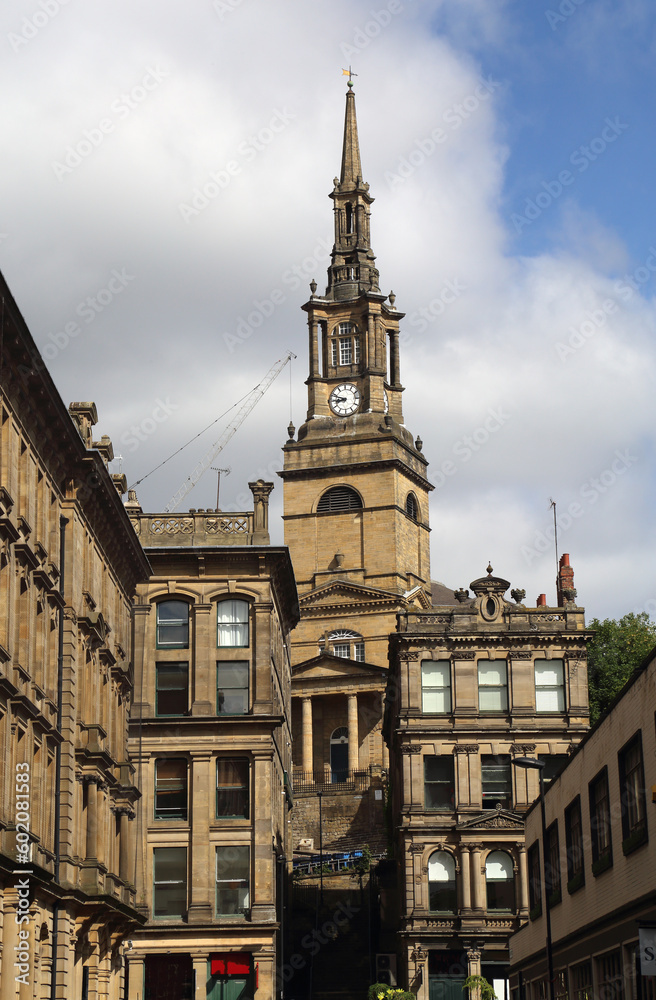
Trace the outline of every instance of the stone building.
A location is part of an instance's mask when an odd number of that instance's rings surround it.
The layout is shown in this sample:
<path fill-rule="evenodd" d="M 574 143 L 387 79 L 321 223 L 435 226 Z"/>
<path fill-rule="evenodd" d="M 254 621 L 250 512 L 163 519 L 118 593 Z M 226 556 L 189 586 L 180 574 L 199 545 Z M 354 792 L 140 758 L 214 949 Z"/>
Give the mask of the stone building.
<path fill-rule="evenodd" d="M 134 688 L 130 656 L 131 603 L 137 582 L 148 578 L 148 564 L 121 502 L 124 480 L 107 472 L 113 448 L 108 437 L 92 440 L 97 411 L 93 403 L 74 403 L 67 412 L 4 279 L 0 278 L 1 412 L 0 437 L 0 881 L 1 935 L 0 998 L 75 997 L 120 1000 L 123 986 L 122 942 L 143 919 L 136 910 L 132 846 L 137 792 L 127 750 L 127 718 Z"/>
<path fill-rule="evenodd" d="M 297 436 L 292 425 L 284 449 L 284 536 L 292 557 L 300 599 L 301 620 L 292 638 L 292 718 L 295 780 L 300 792 L 323 787 L 334 792 L 343 786 L 346 797 L 335 813 L 342 819 L 348 814 L 350 791 L 363 772 L 378 777 L 388 762 L 382 735 L 382 698 L 386 683 L 388 634 L 395 628 L 397 612 L 430 606 L 430 587 L 427 460 L 403 422 L 399 327 L 404 314 L 395 308 L 395 295 L 381 292 L 370 235 L 370 207 L 373 200 L 362 174 L 353 90 L 348 84 L 341 168 L 332 190 L 335 236 L 325 293 L 318 295 L 315 281 L 303 310 L 307 313 L 309 338 L 308 410 Z M 328 818 L 326 833 L 329 844 L 343 843 Z M 361 809 L 362 799 L 353 799 L 353 808 Z M 298 828 L 294 837 L 301 839 L 305 830 Z"/>
<path fill-rule="evenodd" d="M 512 938 L 511 989 L 515 1000 L 544 1000 L 550 995 L 546 943 L 547 905 L 550 911 L 555 997 L 604 997 L 608 1000 L 652 1000 L 656 994 L 656 963 L 641 977 L 639 955 L 639 927 L 648 928 L 652 959 L 656 952 L 656 736 L 654 711 L 656 704 L 656 649 L 629 680 L 603 719 L 585 736 L 565 766 L 545 791 L 546 845 L 543 840 L 540 804 L 536 802 L 526 816 L 526 839 L 529 863 L 529 919 Z M 545 849 L 548 863 L 548 882 L 545 888 L 542 868 Z"/>
<path fill-rule="evenodd" d="M 144 514 L 133 495 L 126 505 L 152 567 L 150 580 L 139 587 L 134 612 L 134 652 L 138 686 L 130 726 L 130 750 L 142 794 L 138 817 L 137 905 L 147 922 L 132 938 L 128 955 L 130 1000 L 237 1000 L 241 995 L 272 1000 L 281 959 L 286 858 L 291 858 L 291 733 L 289 723 L 291 676 L 288 635 L 298 619 L 297 593 L 287 548 L 269 546 L 268 499 L 273 483 L 253 482 L 254 511 L 230 515 L 208 510 L 177 514 Z"/>
<path fill-rule="evenodd" d="M 391 764 L 392 819 L 399 879 L 399 928 L 396 945 L 390 940 L 388 950 L 397 954 L 399 980 L 418 992 L 419 1000 L 437 997 L 460 999 L 467 974 L 482 974 L 496 985 L 497 996 L 504 998 L 509 962 L 508 937 L 529 914 L 529 893 L 523 814 L 538 793 L 536 771 L 517 771 L 511 764 L 514 755 L 543 757 L 549 777 L 563 763 L 588 726 L 586 643 L 591 635 L 585 631 L 583 610 L 574 604 L 573 576 L 567 555 L 562 557 L 559 584 L 564 604 L 548 608 L 543 594 L 535 607 L 524 606 L 524 592 L 512 590 L 512 602 L 505 597 L 509 582 L 489 573 L 471 584 L 473 599 L 466 590 L 456 591 L 457 605 L 434 606 L 429 611 L 409 610 L 399 616 L 399 631 L 390 636 L 390 672 L 386 699 L 385 732 Z"/>

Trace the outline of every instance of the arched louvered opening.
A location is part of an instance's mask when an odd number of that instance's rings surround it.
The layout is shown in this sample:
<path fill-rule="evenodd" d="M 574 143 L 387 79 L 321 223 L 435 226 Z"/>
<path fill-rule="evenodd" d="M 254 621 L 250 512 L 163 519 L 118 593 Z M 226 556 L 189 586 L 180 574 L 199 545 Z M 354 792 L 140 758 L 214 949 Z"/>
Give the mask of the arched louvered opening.
<path fill-rule="evenodd" d="M 336 513 L 363 509 L 363 504 L 360 496 L 351 486 L 333 486 L 323 494 L 320 499 L 317 508 L 317 513 Z"/>
<path fill-rule="evenodd" d="M 416 522 L 419 520 L 419 509 L 417 499 L 414 493 L 411 492 L 407 495 L 405 508 L 406 510 L 406 514 Z"/>
<path fill-rule="evenodd" d="M 349 658 L 360 662 L 364 662 L 364 644 L 362 635 L 351 630 L 343 629 L 333 631 L 328 634 L 328 639 L 330 651 L 335 655 L 344 658 Z"/>

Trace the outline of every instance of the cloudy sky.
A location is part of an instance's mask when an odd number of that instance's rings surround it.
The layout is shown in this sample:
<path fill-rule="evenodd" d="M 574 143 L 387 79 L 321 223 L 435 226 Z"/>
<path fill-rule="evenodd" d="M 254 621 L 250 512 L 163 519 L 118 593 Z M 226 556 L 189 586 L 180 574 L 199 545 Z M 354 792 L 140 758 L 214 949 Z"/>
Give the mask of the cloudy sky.
<path fill-rule="evenodd" d="M 234 406 L 289 349 L 299 357 L 283 372 L 214 464 L 232 469 L 222 486 L 221 507 L 246 509 L 250 478 L 274 478 L 272 540 L 282 542 L 281 450 L 291 413 L 297 428 L 304 419 L 307 336 L 302 305 L 313 277 L 322 287 L 333 232 L 329 190 L 339 169 L 346 66 L 354 69 L 363 169 L 373 195 L 372 237 L 384 291 L 394 290 L 404 319 L 402 364 L 406 425 L 423 439 L 431 475 L 432 577 L 455 587 L 466 586 L 491 563 L 533 602 L 541 592 L 554 601 L 553 499 L 557 502 L 559 550 L 570 552 L 579 599 L 591 617 L 616 617 L 633 610 L 656 612 L 654 462 L 656 216 L 654 198 L 656 9 L 649 0 L 380 0 L 138 0 L 5 0 L 0 16 L 2 110 L 0 196 L 0 265 L 65 401 L 94 399 L 99 411 L 98 435 L 110 434 L 122 468 L 146 509 L 161 510 L 224 429 Z M 216 474 L 209 471 L 181 508 L 216 504 Z M 146 479 L 151 470 L 210 424 L 195 443 Z"/>

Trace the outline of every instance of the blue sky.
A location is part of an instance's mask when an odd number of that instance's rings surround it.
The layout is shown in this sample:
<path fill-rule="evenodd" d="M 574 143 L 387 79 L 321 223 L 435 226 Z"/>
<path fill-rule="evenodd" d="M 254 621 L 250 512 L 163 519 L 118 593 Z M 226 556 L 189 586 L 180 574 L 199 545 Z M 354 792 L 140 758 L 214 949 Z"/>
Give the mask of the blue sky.
<path fill-rule="evenodd" d="M 590 616 L 615 617 L 635 609 L 656 613 L 654 492 L 656 333 L 653 177 L 656 9 L 650 0 L 507 0 L 317 0 L 303 5 L 294 0 L 93 0 L 8 0 L 0 12 L 3 129 L 0 133 L 0 265 L 65 401 L 94 398 L 99 409 L 98 435 L 110 434 L 121 467 L 148 510 L 162 510 L 210 445 L 214 430 L 147 478 L 143 477 L 244 395 L 287 350 L 293 350 L 291 415 L 297 428 L 306 417 L 307 334 L 302 310 L 312 277 L 322 286 L 332 239 L 331 179 L 339 169 L 345 88 L 342 66 L 353 65 L 363 168 L 373 196 L 372 238 L 383 291 L 394 290 L 404 319 L 401 363 L 406 426 L 422 437 L 434 490 L 431 500 L 432 577 L 457 588 L 480 576 L 489 562 L 532 600 L 553 590 L 550 496 L 558 502 L 560 550 L 570 553 L 580 600 Z M 290 414 L 290 381 L 286 370 L 226 447 L 218 464 L 233 470 L 222 484 L 222 505 L 237 511 L 252 503 L 246 484 L 258 476 L 274 480 L 272 534 L 281 543 L 282 485 L 278 477 Z M 186 505 L 213 506 L 217 481 L 208 473 Z M 572 13 L 551 25 L 547 14 Z"/>

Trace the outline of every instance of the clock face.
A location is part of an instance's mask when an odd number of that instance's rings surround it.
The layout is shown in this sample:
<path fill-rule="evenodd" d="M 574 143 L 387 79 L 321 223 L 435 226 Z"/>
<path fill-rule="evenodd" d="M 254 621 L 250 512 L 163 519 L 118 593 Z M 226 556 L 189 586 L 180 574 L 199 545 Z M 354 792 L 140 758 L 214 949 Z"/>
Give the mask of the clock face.
<path fill-rule="evenodd" d="M 334 413 L 339 416 L 347 416 L 356 412 L 359 406 L 360 400 L 360 394 L 356 386 L 350 383 L 343 383 L 333 389 L 329 398 L 329 404 Z"/>

